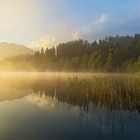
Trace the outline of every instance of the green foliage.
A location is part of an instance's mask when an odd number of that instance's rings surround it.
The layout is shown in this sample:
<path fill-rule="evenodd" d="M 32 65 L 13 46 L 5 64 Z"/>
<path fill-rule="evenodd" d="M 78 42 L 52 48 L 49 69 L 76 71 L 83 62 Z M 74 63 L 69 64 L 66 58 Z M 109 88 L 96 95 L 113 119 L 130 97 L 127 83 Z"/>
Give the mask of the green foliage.
<path fill-rule="evenodd" d="M 105 37 L 105 39 L 100 40 L 97 42 L 95 41 L 91 43 L 85 40 L 78 40 L 60 44 L 54 48 L 48 49 L 48 47 L 45 51 L 42 47 L 41 51 L 36 51 L 35 54 L 25 55 L 14 56 L 9 58 L 7 58 L 1 62 L 2 67 L 0 67 L 1 70 L 25 70 L 32 71 L 32 70 L 41 71 L 89 71 L 116 72 L 125 71 L 132 72 L 136 72 L 140 70 L 140 35 L 138 34 L 137 34 L 133 36 L 125 36 Z"/>

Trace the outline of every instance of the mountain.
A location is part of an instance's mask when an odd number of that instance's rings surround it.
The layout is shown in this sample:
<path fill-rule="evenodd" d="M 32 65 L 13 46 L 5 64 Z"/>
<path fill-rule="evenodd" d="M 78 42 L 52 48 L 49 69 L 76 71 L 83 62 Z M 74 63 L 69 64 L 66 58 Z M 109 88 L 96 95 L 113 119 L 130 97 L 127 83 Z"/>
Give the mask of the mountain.
<path fill-rule="evenodd" d="M 23 45 L 15 44 L 16 43 L 11 43 L 1 42 L 0 45 L 0 59 L 11 56 L 22 54 L 32 54 L 33 52 L 34 51 L 30 49 Z"/>

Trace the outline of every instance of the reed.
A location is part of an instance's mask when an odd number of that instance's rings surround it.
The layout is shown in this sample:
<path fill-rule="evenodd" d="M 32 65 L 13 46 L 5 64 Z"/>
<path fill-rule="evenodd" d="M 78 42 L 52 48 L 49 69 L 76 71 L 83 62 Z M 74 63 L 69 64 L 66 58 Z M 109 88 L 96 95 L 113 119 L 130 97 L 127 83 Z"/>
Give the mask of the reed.
<path fill-rule="evenodd" d="M 130 111 L 134 110 L 139 109 L 140 103 L 140 78 L 135 76 L 129 75 L 131 76 L 119 74 L 108 74 L 110 75 L 104 74 L 100 74 L 102 75 L 91 75 L 86 77 L 84 76 L 80 76 L 60 77 L 32 77 L 28 78 L 26 77 L 17 79 L 16 81 L 11 83 L 12 86 L 15 86 L 19 88 L 26 88 L 32 89 L 34 93 L 42 95 L 45 94 L 46 98 L 48 96 L 53 98 L 56 97 L 58 101 L 66 103 L 70 105 L 79 105 L 77 106 L 82 107 L 86 110 L 88 110 L 88 106 L 92 103 L 95 106 L 102 107 L 106 107 L 106 108 L 111 110 L 126 109 Z"/>

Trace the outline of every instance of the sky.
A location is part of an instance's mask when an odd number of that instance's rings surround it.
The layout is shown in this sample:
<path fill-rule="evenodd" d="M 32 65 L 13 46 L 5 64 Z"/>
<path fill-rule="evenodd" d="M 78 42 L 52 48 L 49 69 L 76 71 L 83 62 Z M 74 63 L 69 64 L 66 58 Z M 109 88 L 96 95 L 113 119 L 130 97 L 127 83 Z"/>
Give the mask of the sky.
<path fill-rule="evenodd" d="M 53 45 L 57 45 L 58 43 L 65 42 L 71 40 L 80 39 L 78 38 L 86 39 L 90 41 L 101 38 L 105 36 L 112 35 L 114 36 L 118 34 L 121 35 L 128 35 L 126 34 L 132 35 L 135 33 L 140 33 L 140 0 L 0 0 L 0 41 L 12 42 L 36 47 L 41 46 L 47 46 L 49 47 Z"/>

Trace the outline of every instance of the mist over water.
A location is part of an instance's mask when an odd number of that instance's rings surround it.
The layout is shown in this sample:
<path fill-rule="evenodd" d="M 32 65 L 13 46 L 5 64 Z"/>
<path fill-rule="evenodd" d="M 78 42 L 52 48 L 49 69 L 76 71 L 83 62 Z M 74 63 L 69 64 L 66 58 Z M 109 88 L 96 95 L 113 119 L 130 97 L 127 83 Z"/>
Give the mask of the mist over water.
<path fill-rule="evenodd" d="M 25 140 L 29 139 L 40 140 L 56 140 L 60 139 L 64 140 L 71 139 L 84 139 L 110 140 L 115 139 L 113 140 L 122 139 L 135 140 L 140 139 L 139 129 L 140 131 L 140 77 L 134 75 L 116 74 L 108 74 L 100 73 L 96 74 L 86 73 L 41 73 L 29 73 L 25 72 L 21 73 L 4 73 L 0 73 L 1 82 L 0 87 L 0 139 L 12 140 L 10 139 L 19 140 Z"/>
<path fill-rule="evenodd" d="M 0 140 L 140 140 L 140 31 L 140 0 L 72 0 L 0 0 Z"/>

